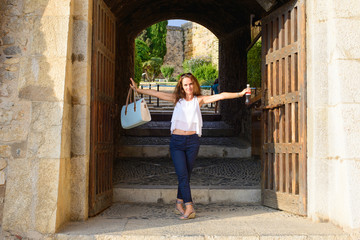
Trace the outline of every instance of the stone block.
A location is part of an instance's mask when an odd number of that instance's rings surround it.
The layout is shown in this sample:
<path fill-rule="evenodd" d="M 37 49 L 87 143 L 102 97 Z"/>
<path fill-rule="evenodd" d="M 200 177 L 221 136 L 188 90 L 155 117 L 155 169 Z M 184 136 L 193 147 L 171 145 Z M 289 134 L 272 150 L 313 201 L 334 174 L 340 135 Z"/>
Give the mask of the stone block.
<path fill-rule="evenodd" d="M 329 195 L 330 173 L 330 161 L 326 158 L 310 157 L 309 155 L 307 164 L 308 173 L 307 171 L 308 191 L 308 217 L 317 222 L 322 221 L 327 221 L 329 218 L 329 199 L 331 196 Z"/>
<path fill-rule="evenodd" d="M 342 103 L 360 103 L 360 91 L 359 82 L 357 77 L 354 76 L 360 76 L 360 61 L 356 60 L 347 60 L 339 59 L 330 64 L 329 67 L 330 74 L 329 75 L 329 104 L 334 105 Z"/>
<path fill-rule="evenodd" d="M 91 2 L 89 1 L 75 1 L 74 4 L 74 15 L 76 19 L 89 20 L 91 20 L 92 14 L 91 10 L 92 10 Z"/>
<path fill-rule="evenodd" d="M 329 176 L 329 195 L 330 197 L 329 202 L 330 206 L 329 211 L 329 217 L 334 223 L 339 224 L 348 228 L 356 229 L 360 228 L 360 192 L 357 184 L 360 180 L 360 159 L 354 160 L 339 159 L 335 159 L 331 161 Z"/>
<path fill-rule="evenodd" d="M 28 136 L 29 128 L 31 117 L 31 102 L 21 101 L 16 103 L 12 102 L 8 102 L 8 105 L 4 104 L 0 104 L 0 122 L 2 126 L 0 130 L 0 137 L 1 141 L 8 142 L 20 142 L 25 140 Z"/>
<path fill-rule="evenodd" d="M 11 146 L 11 153 L 13 158 L 24 158 L 26 157 L 27 145 L 27 141 L 23 141 L 21 142 L 13 143 Z"/>
<path fill-rule="evenodd" d="M 32 107 L 32 115 L 30 127 L 30 131 L 28 139 L 28 156 L 35 156 L 39 158 L 59 158 L 61 153 L 61 140 L 63 113 L 63 103 L 53 102 L 33 102 Z"/>
<path fill-rule="evenodd" d="M 58 201 L 58 196 L 60 168 L 60 159 L 35 159 L 34 163 L 37 169 L 36 179 L 35 186 L 36 200 L 35 210 L 34 208 L 35 223 L 34 230 L 35 230 L 41 233 L 51 233 L 55 232 L 56 217 Z"/>
<path fill-rule="evenodd" d="M 37 56 L 41 55 L 46 56 L 50 58 L 57 57 L 66 57 L 68 48 L 69 38 L 69 23 L 70 19 L 69 16 L 57 16 L 59 17 L 51 16 L 42 16 L 34 19 L 33 31 L 30 39 L 29 54 Z"/>
<path fill-rule="evenodd" d="M 6 47 L 3 51 L 4 54 L 7 55 L 16 55 L 21 53 L 21 50 L 19 46 L 9 46 L 11 47 Z"/>
<path fill-rule="evenodd" d="M 329 157 L 333 158 L 352 159 L 359 159 L 360 153 L 359 143 L 360 139 L 360 125 L 358 124 L 358 120 L 360 117 L 360 104 L 339 104 L 329 110 L 329 120 L 328 124 L 329 132 Z"/>
<path fill-rule="evenodd" d="M 332 6 L 332 12 L 336 18 L 347 18 L 345 19 L 352 18 L 356 19 L 355 18 L 359 19 L 360 15 L 360 2 L 356 0 L 348 0 L 345 5 L 343 2 L 335 0 L 331 0 L 333 1 L 330 1 Z"/>
<path fill-rule="evenodd" d="M 332 19 L 329 23 L 330 31 L 334 37 L 329 39 L 330 44 L 330 48 L 334 48 L 335 49 L 330 49 L 332 58 L 335 59 L 360 59 L 360 49 L 358 46 L 358 42 L 353 39 L 360 39 L 360 30 L 358 27 L 360 23 L 360 14 L 359 17 L 351 19 L 351 18 Z"/>
<path fill-rule="evenodd" d="M 309 157 L 320 158 L 324 158 L 328 157 L 329 151 L 329 147 L 328 149 L 329 144 L 328 139 L 329 139 L 328 132 L 328 109 L 323 107 L 319 108 L 308 108 L 307 111 L 307 149 Z"/>
<path fill-rule="evenodd" d="M 77 61 L 86 62 L 88 61 L 89 54 L 91 53 L 91 26 L 89 22 L 88 21 L 80 20 L 74 20 L 73 25 L 73 33 L 74 35 L 73 40 L 74 38 L 73 45 L 73 50 L 72 48 L 73 53 L 79 55 L 80 53 L 83 57 L 77 58 Z"/>
<path fill-rule="evenodd" d="M 4 170 L 0 170 L 0 185 L 4 185 L 6 181 L 5 171 Z"/>
<path fill-rule="evenodd" d="M 65 83 L 66 69 L 66 58 L 48 58 L 39 56 L 41 57 L 27 57 L 21 58 L 20 62 L 19 83 L 19 98 L 26 99 L 34 101 L 60 101 L 64 100 Z"/>
<path fill-rule="evenodd" d="M 72 110 L 72 114 L 71 143 L 71 151 L 73 156 L 89 155 L 89 147 L 90 141 L 89 143 L 90 135 L 90 107 L 85 105 L 74 105 Z"/>
<path fill-rule="evenodd" d="M 306 4 L 306 13 L 307 17 L 310 21 L 309 24 L 312 24 L 312 21 L 319 22 L 323 22 L 327 20 L 329 16 L 329 9 L 328 11 L 329 5 L 329 1 L 323 0 L 319 0 L 321 1 L 307 1 Z"/>
<path fill-rule="evenodd" d="M 71 212 L 70 214 L 71 220 L 76 221 L 86 220 L 88 215 L 88 205 L 89 183 L 89 155 L 84 156 L 71 158 L 71 175 Z"/>
<path fill-rule="evenodd" d="M 11 146 L 9 145 L 0 145 L 0 156 L 3 158 L 10 158 L 11 156 Z"/>
<path fill-rule="evenodd" d="M 29 0 L 25 0 L 24 3 L 24 8 L 23 10 L 25 14 L 35 15 L 42 16 L 65 16 L 70 15 L 70 0 L 64 0 L 60 1 L 54 0 L 39 0 L 35 1 Z"/>
<path fill-rule="evenodd" d="M 3 37 L 2 40 L 3 45 L 11 45 L 15 43 L 14 38 L 11 36 L 6 35 L 6 36 Z"/>
<path fill-rule="evenodd" d="M 7 162 L 4 158 L 0 158 L 0 170 L 4 170 L 2 169 L 6 168 L 7 164 Z"/>
<path fill-rule="evenodd" d="M 71 152 L 71 147 L 72 141 L 71 137 L 72 125 L 72 108 L 70 104 L 66 103 L 65 102 L 64 106 L 62 122 L 61 137 L 61 151 L 60 158 L 70 158 Z"/>
<path fill-rule="evenodd" d="M 73 68 L 72 75 L 73 73 L 72 92 L 72 104 L 90 105 L 90 97 L 91 75 L 91 66 L 88 64 L 84 62 L 74 62 L 73 64 Z"/>
<path fill-rule="evenodd" d="M 72 201 L 71 192 L 71 167 L 70 158 L 63 158 L 65 159 L 60 159 L 59 172 L 58 186 L 54 186 L 58 188 L 58 197 L 56 203 L 57 203 L 56 216 L 56 220 L 55 231 L 56 231 L 61 228 L 64 224 L 70 221 L 71 201 Z"/>
<path fill-rule="evenodd" d="M 34 202 L 33 201 L 35 195 L 35 190 L 33 187 L 33 162 L 28 159 L 14 159 L 11 161 L 9 161 L 9 165 L 7 168 L 7 178 L 3 220 L 2 229 L 4 231 L 8 231 L 25 232 L 33 226 L 32 214 L 32 210 Z"/>

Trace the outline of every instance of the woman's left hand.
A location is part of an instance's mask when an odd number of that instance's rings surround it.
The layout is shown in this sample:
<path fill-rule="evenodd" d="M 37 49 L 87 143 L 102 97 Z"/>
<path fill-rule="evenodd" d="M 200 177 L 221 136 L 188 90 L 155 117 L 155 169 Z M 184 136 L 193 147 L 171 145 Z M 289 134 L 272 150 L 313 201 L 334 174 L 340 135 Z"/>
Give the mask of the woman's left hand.
<path fill-rule="evenodd" d="M 250 91 L 250 88 L 247 88 L 243 89 L 240 93 L 241 96 L 244 96 L 246 92 Z"/>
<path fill-rule="evenodd" d="M 137 92 L 138 90 L 137 85 L 131 77 L 130 79 L 130 83 L 131 81 L 130 86 L 131 88 Z"/>

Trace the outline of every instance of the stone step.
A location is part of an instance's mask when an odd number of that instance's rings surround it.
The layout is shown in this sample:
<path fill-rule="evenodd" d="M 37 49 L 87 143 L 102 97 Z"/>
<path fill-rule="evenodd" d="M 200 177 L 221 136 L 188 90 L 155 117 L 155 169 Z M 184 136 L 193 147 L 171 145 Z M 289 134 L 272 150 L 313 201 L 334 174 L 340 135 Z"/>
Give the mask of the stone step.
<path fill-rule="evenodd" d="M 260 181 L 261 171 L 261 164 L 259 158 L 245 158 L 241 159 L 221 158 L 199 158 L 195 160 L 191 178 L 191 185 L 194 202 L 201 203 L 229 202 L 238 203 L 259 203 L 261 199 Z M 113 178 L 114 187 L 113 202 L 141 202 L 154 203 L 158 202 L 171 203 L 176 195 L 178 181 L 171 158 L 138 158 L 130 157 L 117 159 L 114 163 Z"/>
<path fill-rule="evenodd" d="M 174 203 L 169 204 L 159 203 L 154 204 L 124 203 L 118 202 L 98 215 L 86 221 L 79 221 L 70 223 L 60 229 L 51 239 L 72 240 L 87 240 L 100 239 L 123 240 L 137 240 L 141 239 L 156 240 L 209 240 L 213 239 L 220 240 L 276 240 L 298 240 L 302 239 L 323 240 L 337 239 L 342 240 L 349 239 L 355 239 L 348 233 L 331 223 L 325 222 L 314 222 L 309 219 L 285 212 L 265 207 L 258 204 L 228 204 L 224 203 L 212 204 L 195 204 L 196 218 L 188 221 L 181 221 L 178 219 L 179 215 L 174 215 Z"/>
<path fill-rule="evenodd" d="M 170 137 L 135 137 L 123 136 L 117 147 L 117 152 L 116 156 L 121 158 L 124 157 L 141 157 L 145 158 L 150 157 L 170 157 L 169 147 Z M 223 158 L 221 157 L 230 158 L 246 158 L 251 156 L 251 147 L 250 143 L 238 137 L 205 137 L 200 139 L 199 157 L 210 158 Z"/>
<path fill-rule="evenodd" d="M 160 202 L 167 203 L 173 203 L 177 192 L 177 186 L 151 185 L 147 185 L 131 186 L 122 184 L 114 185 L 113 192 L 113 202 L 149 203 L 156 203 Z M 191 190 L 193 201 L 197 203 L 207 204 L 210 203 L 261 203 L 261 191 L 260 187 L 254 188 L 233 189 L 222 186 L 215 187 L 197 186 L 192 186 Z"/>
<path fill-rule="evenodd" d="M 132 129 L 125 130 L 125 134 L 128 136 L 147 136 L 162 137 L 169 136 L 170 132 L 171 122 L 169 121 L 152 121 L 145 124 Z M 222 121 L 206 121 L 203 123 L 202 134 L 203 137 L 232 137 L 236 135 L 236 131 L 229 125 Z"/>

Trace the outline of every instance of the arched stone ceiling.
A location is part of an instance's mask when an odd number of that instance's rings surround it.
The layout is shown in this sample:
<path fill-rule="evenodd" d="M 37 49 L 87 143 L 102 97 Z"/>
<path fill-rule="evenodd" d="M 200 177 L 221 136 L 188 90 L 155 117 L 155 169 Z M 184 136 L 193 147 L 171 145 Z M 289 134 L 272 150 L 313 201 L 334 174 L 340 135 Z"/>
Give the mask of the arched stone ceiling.
<path fill-rule="evenodd" d="M 265 2 L 269 4 L 275 0 L 105 0 L 105 1 L 117 18 L 119 24 L 123 26 L 131 37 L 136 36 L 140 31 L 153 24 L 160 21 L 170 19 L 184 19 L 196 22 L 204 26 L 214 33 L 219 38 L 225 37 L 229 34 L 246 25 L 250 24 L 250 15 L 255 14 L 255 19 L 260 19 L 266 12 L 260 3 Z"/>

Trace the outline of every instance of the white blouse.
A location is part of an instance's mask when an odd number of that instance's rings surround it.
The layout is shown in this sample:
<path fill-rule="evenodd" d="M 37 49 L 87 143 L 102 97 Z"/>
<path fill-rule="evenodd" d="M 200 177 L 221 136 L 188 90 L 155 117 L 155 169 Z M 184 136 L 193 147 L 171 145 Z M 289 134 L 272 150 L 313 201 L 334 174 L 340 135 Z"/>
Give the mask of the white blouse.
<path fill-rule="evenodd" d="M 184 99 L 180 99 L 176 104 L 172 115 L 171 124 L 171 133 L 176 129 L 187 131 L 195 131 L 198 136 L 201 137 L 203 124 L 202 117 L 198 100 L 196 96 L 192 99 L 193 100 L 187 101 Z"/>

